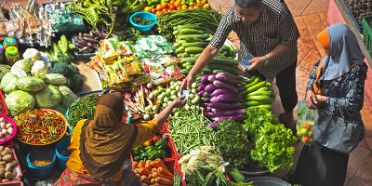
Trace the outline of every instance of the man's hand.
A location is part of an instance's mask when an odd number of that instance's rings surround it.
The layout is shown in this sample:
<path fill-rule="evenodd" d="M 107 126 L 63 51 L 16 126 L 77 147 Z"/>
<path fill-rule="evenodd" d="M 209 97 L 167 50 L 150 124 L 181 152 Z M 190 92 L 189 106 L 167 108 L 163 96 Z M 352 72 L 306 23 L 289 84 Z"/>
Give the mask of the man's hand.
<path fill-rule="evenodd" d="M 250 66 L 248 70 L 249 71 L 257 69 L 262 66 L 265 62 L 266 61 L 265 57 L 261 56 L 262 57 L 255 57 L 247 62 L 249 65 L 250 63 Z"/>
<path fill-rule="evenodd" d="M 309 109 L 313 109 L 313 110 L 317 109 L 318 104 L 318 100 L 317 97 L 313 91 L 309 90 L 308 92 L 307 90 L 306 97 L 306 102 L 307 106 Z"/>
<path fill-rule="evenodd" d="M 318 107 L 322 106 L 326 103 L 327 97 L 322 95 L 316 95 L 316 97 L 318 101 Z"/>
<path fill-rule="evenodd" d="M 181 92 L 186 89 L 190 89 L 193 82 L 194 82 L 195 78 L 194 76 L 189 73 L 188 75 L 183 81 L 181 85 L 180 92 Z"/>

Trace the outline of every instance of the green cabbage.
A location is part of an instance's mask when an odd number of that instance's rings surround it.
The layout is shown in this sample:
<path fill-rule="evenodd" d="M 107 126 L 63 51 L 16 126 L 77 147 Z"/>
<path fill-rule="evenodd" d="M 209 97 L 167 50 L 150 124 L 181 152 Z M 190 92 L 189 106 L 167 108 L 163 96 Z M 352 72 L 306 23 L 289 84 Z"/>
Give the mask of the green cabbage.
<path fill-rule="evenodd" d="M 8 95 L 5 100 L 8 108 L 10 112 L 13 116 L 17 115 L 20 113 L 33 109 L 35 105 L 35 101 L 34 97 L 30 94 L 24 91 L 20 90 L 16 90 Z"/>
<path fill-rule="evenodd" d="M 35 96 L 37 105 L 41 108 L 50 108 L 54 107 L 59 104 L 62 100 L 62 96 L 60 92 L 56 86 L 52 85 L 49 85 L 41 91 L 36 94 Z"/>
<path fill-rule="evenodd" d="M 8 94 L 13 91 L 17 90 L 16 82 L 17 82 L 18 77 L 12 73 L 8 72 L 9 73 L 5 74 L 1 81 L 1 87 L 3 91 L 7 94 Z"/>
<path fill-rule="evenodd" d="M 23 59 L 16 62 L 12 67 L 13 68 L 17 68 L 21 70 L 22 70 L 27 73 L 31 71 L 32 66 L 34 62 L 31 58 L 25 58 L 27 59 Z"/>
<path fill-rule="evenodd" d="M 22 77 L 17 80 L 17 88 L 21 90 L 35 92 L 37 92 L 45 88 L 45 84 L 44 81 L 36 77 L 28 76 L 26 77 Z"/>
<path fill-rule="evenodd" d="M 63 75 L 55 73 L 49 73 L 51 74 L 46 74 L 45 77 L 44 81 L 48 84 L 57 85 L 65 85 L 67 81 L 65 77 Z"/>
<path fill-rule="evenodd" d="M 39 61 L 35 61 L 31 69 L 31 73 L 33 76 L 40 77 L 44 77 L 48 72 L 48 66 L 44 63 L 46 62 L 42 61 L 38 60 Z"/>
<path fill-rule="evenodd" d="M 0 79 L 2 79 L 5 74 L 9 72 L 10 72 L 11 66 L 7 65 L 0 64 Z"/>
<path fill-rule="evenodd" d="M 63 98 L 62 102 L 64 106 L 68 108 L 73 102 L 78 99 L 78 96 L 75 95 L 71 90 L 71 89 L 66 86 L 59 86 L 59 90 L 61 93 L 63 97 Z"/>

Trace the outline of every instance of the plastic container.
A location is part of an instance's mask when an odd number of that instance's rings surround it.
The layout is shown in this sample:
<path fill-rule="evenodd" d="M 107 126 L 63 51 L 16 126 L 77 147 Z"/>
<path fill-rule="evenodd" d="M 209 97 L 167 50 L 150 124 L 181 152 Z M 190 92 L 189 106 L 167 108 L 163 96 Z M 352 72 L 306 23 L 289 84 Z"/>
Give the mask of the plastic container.
<path fill-rule="evenodd" d="M 3 62 L 4 58 L 4 48 L 2 44 L 0 44 L 0 63 L 5 63 Z"/>
<path fill-rule="evenodd" d="M 66 163 L 69 158 L 68 152 L 67 149 L 69 147 L 70 143 L 70 136 L 64 136 L 61 140 L 56 143 L 55 152 L 58 162 L 58 164 L 61 170 L 62 171 L 66 169 Z"/>
<path fill-rule="evenodd" d="M 17 132 L 17 128 L 16 124 L 13 119 L 8 116 L 4 115 L 5 114 L 0 114 L 0 118 L 3 118 L 12 125 L 13 131 L 13 133 L 6 138 L 0 140 L 0 144 L 2 144 L 6 143 L 10 141 L 15 137 Z"/>
<path fill-rule="evenodd" d="M 130 16 L 130 24 L 134 26 L 134 28 L 142 32 L 146 32 L 150 30 L 157 24 L 158 20 L 157 16 L 156 15 L 149 12 L 136 12 Z M 141 18 L 146 20 L 150 20 L 154 22 L 153 23 L 146 25 L 141 25 L 134 22 L 133 18 Z"/>
<path fill-rule="evenodd" d="M 370 56 L 372 57 L 372 15 L 365 17 L 362 19 L 363 37 L 363 41 L 368 51 Z"/>
<path fill-rule="evenodd" d="M 47 179 L 52 175 L 56 161 L 56 157 L 54 149 L 50 148 L 37 148 L 30 150 L 30 151 L 27 155 L 26 159 L 28 168 L 30 169 L 30 171 L 35 178 L 40 179 L 42 180 Z M 46 161 L 51 161 L 50 163 L 44 166 L 38 166 L 33 163 L 33 162 L 37 160 Z"/>
<path fill-rule="evenodd" d="M 14 63 L 20 59 L 20 55 L 17 47 L 15 46 L 8 46 L 5 50 L 5 58 L 7 62 L 9 65 L 13 65 Z"/>
<path fill-rule="evenodd" d="M 266 186 L 290 186 L 291 184 L 281 179 L 273 177 L 265 176 L 261 176 L 263 177 L 256 177 L 250 178 L 246 181 L 252 181 L 253 183 L 253 185 Z"/>
<path fill-rule="evenodd" d="M 18 47 L 17 39 L 14 37 L 7 37 L 4 39 L 4 43 L 3 44 L 5 49 L 10 46 L 13 46 Z"/>
<path fill-rule="evenodd" d="M 1 90 L 0 92 L 0 108 L 1 106 L 0 110 L 0 114 L 7 115 L 9 114 L 9 112 L 7 108 L 4 96 Z"/>

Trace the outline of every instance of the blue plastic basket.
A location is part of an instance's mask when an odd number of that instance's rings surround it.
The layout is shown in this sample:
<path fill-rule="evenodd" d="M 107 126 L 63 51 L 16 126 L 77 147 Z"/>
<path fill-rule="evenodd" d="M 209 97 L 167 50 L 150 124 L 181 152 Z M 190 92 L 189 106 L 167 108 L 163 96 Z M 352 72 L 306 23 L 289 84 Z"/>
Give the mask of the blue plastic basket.
<path fill-rule="evenodd" d="M 26 159 L 28 167 L 35 178 L 43 180 L 48 179 L 52 174 L 54 170 L 54 167 L 56 163 L 56 157 L 54 149 L 50 148 L 37 148 L 30 150 L 30 151 L 27 155 Z M 51 161 L 51 163 L 45 166 L 37 166 L 31 162 L 35 161 L 36 160 L 47 160 Z"/>
<path fill-rule="evenodd" d="M 57 142 L 55 149 L 55 153 L 58 160 L 58 164 L 62 171 L 66 169 L 66 163 L 69 158 L 69 156 L 70 155 L 66 154 L 68 148 L 70 144 L 70 136 L 66 136 L 61 139 L 61 140 Z"/>
<path fill-rule="evenodd" d="M 157 16 L 156 15 L 149 12 L 136 12 L 130 16 L 130 24 L 134 26 L 134 28 L 142 32 L 145 32 L 150 30 L 157 24 L 158 20 Z M 146 20 L 150 20 L 154 22 L 153 23 L 148 25 L 141 25 L 134 22 L 133 18 L 141 18 Z"/>

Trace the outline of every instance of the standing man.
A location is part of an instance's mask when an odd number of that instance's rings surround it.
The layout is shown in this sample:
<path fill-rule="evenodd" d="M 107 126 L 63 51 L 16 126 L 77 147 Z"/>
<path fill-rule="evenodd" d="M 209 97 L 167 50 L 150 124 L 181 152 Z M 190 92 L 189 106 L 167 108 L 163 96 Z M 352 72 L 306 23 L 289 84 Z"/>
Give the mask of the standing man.
<path fill-rule="evenodd" d="M 210 43 L 204 50 L 187 76 L 182 85 L 182 89 L 189 88 L 197 75 L 218 52 L 223 45 L 229 33 L 232 31 L 236 32 L 240 40 L 241 49 L 243 56 L 249 53 L 255 57 L 246 63 L 251 65 L 248 71 L 251 72 L 255 71 L 264 76 L 267 80 L 272 81 L 275 77 L 285 113 L 280 115 L 279 119 L 289 128 L 294 129 L 295 125 L 293 118 L 293 110 L 297 103 L 297 97 L 295 76 L 295 71 L 297 59 L 297 40 L 299 37 L 299 32 L 292 16 L 283 0 L 235 0 L 235 5 L 227 11 L 222 19 L 216 32 Z"/>

